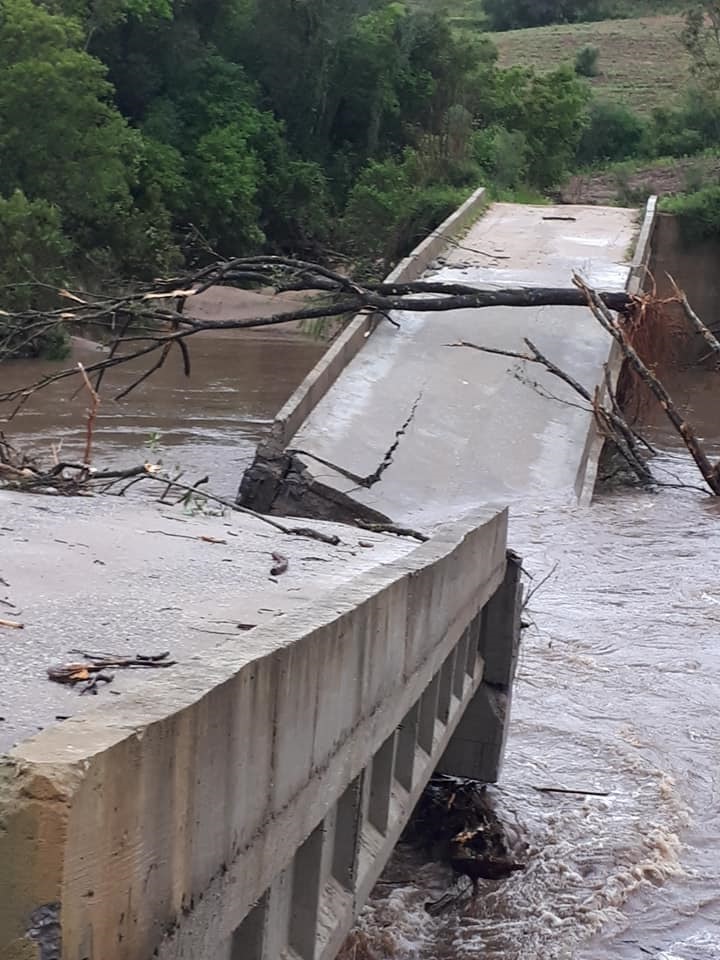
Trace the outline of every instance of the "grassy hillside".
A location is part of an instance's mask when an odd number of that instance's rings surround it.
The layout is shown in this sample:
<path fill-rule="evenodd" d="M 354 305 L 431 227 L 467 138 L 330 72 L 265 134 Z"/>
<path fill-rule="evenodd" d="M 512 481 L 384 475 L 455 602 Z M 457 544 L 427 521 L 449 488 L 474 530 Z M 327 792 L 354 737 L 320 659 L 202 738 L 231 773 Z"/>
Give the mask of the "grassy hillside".
<path fill-rule="evenodd" d="M 441 11 L 447 14 L 455 25 L 461 29 L 474 30 L 483 29 L 485 24 L 483 12 L 483 0 L 407 0 L 410 6 Z M 607 0 L 608 17 L 633 18 L 678 12 L 687 5 L 687 0 Z"/>
<path fill-rule="evenodd" d="M 689 60 L 679 40 L 683 20 L 677 15 L 657 16 L 511 31 L 492 35 L 499 51 L 501 65 L 524 65 L 544 69 L 551 69 L 563 63 L 573 63 L 577 51 L 588 44 L 600 49 L 599 76 L 591 81 L 599 96 L 625 104 L 642 114 L 648 114 L 654 106 L 667 105 L 687 83 Z"/>

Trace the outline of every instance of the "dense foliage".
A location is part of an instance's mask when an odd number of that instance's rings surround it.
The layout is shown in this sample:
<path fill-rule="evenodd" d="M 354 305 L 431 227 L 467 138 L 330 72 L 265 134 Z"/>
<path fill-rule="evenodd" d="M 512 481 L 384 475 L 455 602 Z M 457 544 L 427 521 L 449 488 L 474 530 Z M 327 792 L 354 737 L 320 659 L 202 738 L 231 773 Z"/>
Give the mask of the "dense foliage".
<path fill-rule="evenodd" d="M 486 35 L 455 32 L 435 5 L 371 0 L 0 0 L 0 279 L 5 306 L 24 307 L 39 302 L 32 280 L 54 283 L 158 274 L 212 251 L 239 254 L 272 249 L 320 255 L 327 246 L 386 262 L 402 255 L 480 182 L 504 190 L 553 188 L 574 167 L 630 158 L 687 153 L 720 144 L 717 50 L 702 12 L 717 5 L 696 0 L 687 18 L 686 42 L 694 57 L 697 89 L 681 103 L 658 110 L 650 120 L 637 118 L 621 105 L 594 102 L 585 78 L 597 69 L 597 51 L 580 51 L 576 64 L 546 73 L 498 68 L 495 49 Z M 600 16 L 606 0 L 485 0 L 484 9 L 497 27 Z"/>
<path fill-rule="evenodd" d="M 610 13 L 610 5 L 607 0 L 484 0 L 484 8 L 491 30 L 504 30 L 600 19 Z"/>
<path fill-rule="evenodd" d="M 483 0 L 483 7 L 489 28 L 493 30 L 507 30 L 538 27 L 547 25 L 597 21 L 597 20 L 639 16 L 676 11 L 683 8 L 683 0 Z"/>
<path fill-rule="evenodd" d="M 315 252 L 330 244 L 360 255 L 392 259 L 402 253 L 481 181 L 547 187 L 565 174 L 581 137 L 588 92 L 570 69 L 538 77 L 523 69 L 501 70 L 488 40 L 455 35 L 441 14 L 390 0 L 43 0 L 0 0 L 0 271 L 7 301 L 27 302 L 29 279 L 148 274 L 168 270 L 183 258 L 200 256 L 200 241 L 215 250 L 240 254 L 267 247 Z"/>

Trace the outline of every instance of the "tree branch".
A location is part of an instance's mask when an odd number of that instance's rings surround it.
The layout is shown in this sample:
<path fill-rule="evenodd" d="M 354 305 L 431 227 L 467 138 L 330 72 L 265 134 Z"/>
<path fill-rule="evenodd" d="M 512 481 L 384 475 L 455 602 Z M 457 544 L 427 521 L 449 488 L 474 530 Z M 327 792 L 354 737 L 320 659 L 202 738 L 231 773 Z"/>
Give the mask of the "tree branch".
<path fill-rule="evenodd" d="M 306 320 L 343 317 L 368 310 L 397 324 L 391 313 L 409 311 L 431 313 L 498 306 L 535 308 L 546 305 L 585 306 L 582 292 L 575 288 L 513 288 L 505 290 L 481 290 L 466 284 L 425 281 L 398 284 L 358 282 L 321 265 L 294 258 L 278 256 L 258 256 L 215 262 L 192 274 L 159 280 L 116 298 L 82 291 L 56 290 L 63 306 L 43 311 L 2 312 L 1 320 L 5 335 L 0 344 L 0 359 L 12 355 L 12 351 L 57 327 L 67 332 L 91 324 L 120 334 L 112 337 L 108 355 L 85 368 L 87 373 L 95 376 L 95 391 L 99 391 L 106 370 L 159 353 L 150 367 L 117 397 L 121 400 L 163 366 L 172 344 L 176 343 L 182 354 L 184 372 L 189 375 L 190 357 L 186 341 L 195 334 L 210 331 L 244 330 Z M 246 289 L 269 288 L 278 293 L 297 290 L 312 298 L 309 303 L 265 317 L 235 318 L 219 321 L 200 320 L 187 314 L 187 305 L 193 298 L 216 286 Z M 43 377 L 28 385 L 0 393 L 0 402 L 19 404 L 12 417 L 35 392 L 79 373 L 75 366 Z M 628 311 L 633 301 L 626 293 L 599 293 L 602 302 L 612 310 Z M 132 334 L 140 325 L 146 329 Z"/>
<path fill-rule="evenodd" d="M 619 345 L 627 361 L 654 395 L 673 426 L 679 434 L 699 469 L 707 485 L 714 495 L 720 496 L 720 464 L 712 465 L 694 430 L 681 414 L 664 386 L 643 361 L 634 348 L 616 318 L 612 315 L 596 292 L 586 284 L 583 279 L 575 274 L 574 282 L 586 295 L 589 306 L 597 320 L 614 338 Z"/>

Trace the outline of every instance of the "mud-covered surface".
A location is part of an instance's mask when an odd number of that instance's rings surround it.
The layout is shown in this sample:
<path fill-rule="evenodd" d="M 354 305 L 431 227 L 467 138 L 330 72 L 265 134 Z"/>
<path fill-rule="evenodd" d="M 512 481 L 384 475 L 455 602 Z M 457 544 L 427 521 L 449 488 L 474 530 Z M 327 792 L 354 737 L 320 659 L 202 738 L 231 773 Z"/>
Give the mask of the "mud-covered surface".
<path fill-rule="evenodd" d="M 96 695 L 84 696 L 74 687 L 49 680 L 47 671 L 84 660 L 82 652 L 100 652 L 129 657 L 167 653 L 176 665 L 163 670 L 163 679 L 171 687 L 177 677 L 192 672 L 194 662 L 212 659 L 214 648 L 230 640 L 236 643 L 239 657 L 254 627 L 273 623 L 281 633 L 285 615 L 375 566 L 405 555 L 416 544 L 407 539 L 317 523 L 313 527 L 339 536 L 338 546 L 284 534 L 253 517 L 220 511 L 124 502 L 116 498 L 61 498 L 0 491 L 0 617 L 22 625 L 19 629 L 0 626 L 0 751 L 47 726 L 100 703 L 107 709 L 143 681 L 146 670 L 108 667 L 112 682 L 99 688 Z"/>

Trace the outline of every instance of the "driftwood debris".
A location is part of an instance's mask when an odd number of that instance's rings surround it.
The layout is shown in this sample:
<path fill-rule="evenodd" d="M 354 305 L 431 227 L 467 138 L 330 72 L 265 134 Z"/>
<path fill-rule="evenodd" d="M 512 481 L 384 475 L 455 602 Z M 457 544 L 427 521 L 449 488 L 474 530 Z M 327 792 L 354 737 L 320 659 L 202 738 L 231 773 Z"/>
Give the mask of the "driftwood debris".
<path fill-rule="evenodd" d="M 720 495 L 720 465 L 712 463 L 696 433 L 673 401 L 653 367 L 654 359 L 638 347 L 648 318 L 672 301 L 680 304 L 691 327 L 702 335 L 713 353 L 720 356 L 720 341 L 693 311 L 684 293 L 674 284 L 674 296 L 662 301 L 653 293 L 642 295 L 594 290 L 577 274 L 569 287 L 485 290 L 463 283 L 448 283 L 431 279 L 400 283 L 359 281 L 315 263 L 289 257 L 264 255 L 213 262 L 203 269 L 144 285 L 119 296 L 64 289 L 57 292 L 60 305 L 53 309 L 4 312 L 3 323 L 10 333 L 0 346 L 0 361 L 13 338 L 12 332 L 29 338 L 54 326 L 69 331 L 90 324 L 108 333 L 109 353 L 93 364 L 60 370 L 24 386 L 0 392 L 0 403 L 14 404 L 10 419 L 37 391 L 66 378 L 80 376 L 91 397 L 83 464 L 56 463 L 50 471 L 37 471 L 31 463 L 12 461 L 0 437 L 0 482 L 39 492 L 84 492 L 88 483 L 94 428 L 104 375 L 116 366 L 147 357 L 151 364 L 120 396 L 125 396 L 163 366 L 176 348 L 185 374 L 190 376 L 191 364 L 188 342 L 193 335 L 210 330 L 238 330 L 311 319 L 349 317 L 361 313 L 398 322 L 403 312 L 440 314 L 451 310 L 495 307 L 586 306 L 618 343 L 626 365 L 659 403 L 690 452 L 712 494 Z M 606 377 L 607 390 L 586 390 L 527 339 L 528 354 L 499 351 L 466 342 L 460 344 L 540 364 L 572 387 L 593 412 L 601 434 L 611 439 L 641 484 L 656 483 L 646 456 L 653 451 L 628 421 Z M 272 316 L 210 321 L 193 318 L 188 302 L 215 286 L 278 292 L 301 292 L 304 300 L 300 308 L 280 310 Z M 314 481 L 309 489 L 298 454 L 327 463 L 309 451 L 282 451 L 282 463 L 266 483 L 268 507 L 260 507 L 255 516 L 271 511 L 278 490 L 290 491 L 285 501 L 302 498 L 303 506 L 313 499 L 332 500 L 331 516 L 353 523 L 353 499 Z M 414 416 L 419 398 L 376 471 L 363 478 L 345 470 L 345 478 L 367 488 L 379 482 L 392 459 L 395 447 Z M 394 520 L 358 504 L 360 522 L 391 530 Z M 125 478 L 132 482 L 146 479 L 148 466 L 128 472 L 104 472 L 108 481 Z M 267 466 L 242 484 L 252 494 L 240 502 L 255 504 L 251 488 L 264 486 Z M 276 526 L 284 532 L 335 543 L 321 531 Z M 395 528 L 392 532 L 414 536 L 415 532 Z M 252 510 L 224 501 L 230 509 Z M 343 474 L 342 465 L 326 464 Z M 104 477 L 94 472 L 92 482 Z"/>
<path fill-rule="evenodd" d="M 573 280 L 577 287 L 585 293 L 589 307 L 597 320 L 613 337 L 618 344 L 626 361 L 654 396 L 687 448 L 713 495 L 720 496 L 720 463 L 712 464 L 698 436 L 677 407 L 664 385 L 637 352 L 619 320 L 607 307 L 595 291 L 576 275 Z"/>
<path fill-rule="evenodd" d="M 273 562 L 270 572 L 270 577 L 277 577 L 287 572 L 289 565 L 288 558 L 282 554 L 274 550 L 271 555 Z"/>
<path fill-rule="evenodd" d="M 672 286 L 675 294 L 675 298 L 681 306 L 686 317 L 690 324 L 696 332 L 700 334 L 710 348 L 710 352 L 720 358 L 720 342 L 713 332 L 701 319 L 692 308 L 684 291 L 681 290 L 672 276 L 667 274 L 668 279 Z"/>
<path fill-rule="evenodd" d="M 588 409 L 592 411 L 601 434 L 612 440 L 632 471 L 642 484 L 653 483 L 653 476 L 640 451 L 635 433 L 623 417 L 618 406 L 606 372 L 606 378 L 611 406 L 607 408 L 600 400 L 598 391 L 593 395 L 574 378 L 560 368 L 540 351 L 530 339 L 524 338 L 529 353 L 516 352 L 485 347 L 466 341 L 461 341 L 447 345 L 453 347 L 464 347 L 541 365 L 550 373 L 570 386 L 588 405 Z"/>
<path fill-rule="evenodd" d="M 512 288 L 504 290 L 480 290 L 470 285 L 424 280 L 402 283 L 362 283 L 317 264 L 293 258 L 274 256 L 259 256 L 215 262 L 198 271 L 138 286 L 133 292 L 114 297 L 82 290 L 57 290 L 60 306 L 47 310 L 3 311 L 3 326 L 10 332 L 0 346 L 0 360 L 18 338 L 25 341 L 54 327 L 67 332 L 89 326 L 108 332 L 111 345 L 107 356 L 83 368 L 71 367 L 47 375 L 26 386 L 0 393 L 0 402 L 16 404 L 11 417 L 30 400 L 34 393 L 56 382 L 76 376 L 95 377 L 94 390 L 99 392 L 105 373 L 115 367 L 147 356 L 152 364 L 118 396 L 125 397 L 164 365 L 176 347 L 186 376 L 191 374 L 191 358 L 186 342 L 195 334 L 211 330 L 241 330 L 316 319 L 350 317 L 364 311 L 391 319 L 390 314 L 405 311 L 434 313 L 460 309 L 505 306 L 523 307 L 584 305 L 583 294 L 575 288 Z M 271 316 L 213 321 L 194 319 L 186 309 L 188 301 L 216 286 L 269 290 L 279 293 L 301 292 L 307 299 L 299 309 L 282 310 Z M 632 306 L 632 298 L 622 291 L 598 294 L 610 309 L 624 311 Z"/>
<path fill-rule="evenodd" d="M 517 862 L 510 848 L 505 829 L 495 810 L 485 785 L 475 781 L 437 774 L 431 780 L 425 790 L 402 837 L 403 841 L 423 848 L 429 857 L 449 864 L 457 875 L 468 877 L 471 881 L 473 892 L 477 891 L 480 880 L 502 880 L 525 868 L 524 864 Z M 434 913 L 438 904 L 429 904 L 428 909 Z"/>
<path fill-rule="evenodd" d="M 99 682 L 110 683 L 114 679 L 114 674 L 106 673 L 110 669 L 139 668 L 143 669 L 166 668 L 176 665 L 176 661 L 170 659 L 169 652 L 154 654 L 140 654 L 130 657 L 120 654 L 92 652 L 85 652 L 81 650 L 73 650 L 69 653 L 79 656 L 81 660 L 47 667 L 48 679 L 57 683 L 80 687 L 80 693 L 92 692 L 96 693 Z"/>

